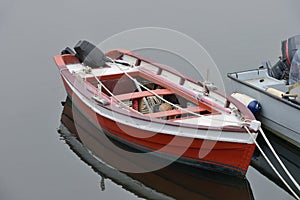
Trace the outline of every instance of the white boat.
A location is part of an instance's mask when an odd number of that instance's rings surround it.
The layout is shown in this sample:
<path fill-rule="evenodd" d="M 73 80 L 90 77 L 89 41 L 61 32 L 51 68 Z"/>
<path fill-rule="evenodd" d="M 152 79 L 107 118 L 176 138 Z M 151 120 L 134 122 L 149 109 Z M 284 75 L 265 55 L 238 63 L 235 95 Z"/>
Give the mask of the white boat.
<path fill-rule="evenodd" d="M 257 100 L 261 104 L 262 110 L 256 113 L 256 117 L 261 121 L 263 126 L 287 141 L 299 147 L 300 147 L 300 127 L 299 123 L 300 111 L 300 63 L 300 50 L 296 50 L 300 45 L 300 36 L 294 36 L 283 42 L 282 55 L 281 60 L 271 68 L 267 66 L 252 70 L 229 73 L 228 76 L 232 83 L 234 93 L 235 92 L 246 95 Z M 287 66 L 288 73 L 285 71 Z"/>

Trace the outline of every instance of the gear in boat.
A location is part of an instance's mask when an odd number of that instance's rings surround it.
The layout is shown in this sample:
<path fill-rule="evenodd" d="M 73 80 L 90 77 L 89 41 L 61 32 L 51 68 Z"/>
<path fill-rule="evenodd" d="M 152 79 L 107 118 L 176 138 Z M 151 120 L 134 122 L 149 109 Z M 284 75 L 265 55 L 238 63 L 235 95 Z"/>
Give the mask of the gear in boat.
<path fill-rule="evenodd" d="M 116 98 L 120 100 L 129 107 L 147 116 L 157 118 L 168 120 L 171 120 L 187 118 L 192 118 L 191 114 L 178 109 L 178 107 L 190 109 L 190 111 L 200 115 L 213 114 L 218 112 L 204 105 L 200 108 L 195 103 L 175 94 L 169 90 L 158 84 L 139 76 L 132 76 L 136 81 L 133 80 L 123 75 L 117 76 L 113 79 L 110 77 L 106 80 L 105 76 L 103 76 L 101 81 L 105 87 L 109 89 L 109 91 L 103 88 L 100 91 L 109 96 L 115 95 Z M 118 59 L 114 60 L 106 56 L 101 50 L 91 43 L 85 40 L 80 40 L 74 47 L 75 52 L 69 47 L 65 48 L 61 53 L 62 55 L 69 54 L 76 56 L 81 63 L 94 69 L 101 67 L 110 67 L 105 63 L 112 62 L 129 67 L 139 66 L 142 61 L 137 60 L 133 63 L 123 60 L 123 56 L 119 56 Z M 98 81 L 92 77 L 85 79 L 95 87 L 98 87 Z M 145 88 L 149 89 L 159 95 L 162 99 L 148 92 Z M 136 83 L 142 83 L 143 87 L 141 87 Z M 131 88 L 137 88 L 133 92 Z M 206 92 L 209 92 L 206 86 Z M 175 107 L 171 105 L 176 105 Z"/>

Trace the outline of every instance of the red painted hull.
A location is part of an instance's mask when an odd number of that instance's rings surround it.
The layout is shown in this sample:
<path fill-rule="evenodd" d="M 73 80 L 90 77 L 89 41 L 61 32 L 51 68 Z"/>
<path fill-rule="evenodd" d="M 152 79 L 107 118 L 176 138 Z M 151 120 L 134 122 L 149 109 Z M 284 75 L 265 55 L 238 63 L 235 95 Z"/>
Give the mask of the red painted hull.
<path fill-rule="evenodd" d="M 242 177 L 246 174 L 249 165 L 255 148 L 255 144 L 249 144 L 230 142 L 210 141 L 216 144 L 211 148 L 210 142 L 206 140 L 204 145 L 204 140 L 200 139 L 194 139 L 190 145 L 189 143 L 190 138 L 176 136 L 180 140 L 174 145 L 167 145 L 173 140 L 175 136 L 166 134 L 148 132 L 137 128 L 124 125 L 121 126 L 114 121 L 97 114 L 90 108 L 76 95 L 73 92 L 63 78 L 66 90 L 68 94 L 72 99 L 76 106 L 89 121 L 96 125 L 99 125 L 109 137 L 114 139 L 133 148 L 144 152 L 155 151 L 165 147 L 163 154 L 157 155 L 168 159 L 169 157 L 171 159 L 175 156 L 181 155 L 177 162 L 179 162 L 197 167 L 204 168 Z M 206 157 L 200 158 L 199 157 L 200 146 L 202 153 L 207 153 Z M 97 139 L 101 140 L 101 135 L 96 133 L 93 137 L 100 137 Z M 135 137 L 128 133 L 134 133 Z M 187 149 L 186 144 L 189 144 L 189 145 Z"/>
<path fill-rule="evenodd" d="M 217 137 L 212 137 L 219 141 L 202 140 L 204 132 L 215 133 L 222 129 L 219 127 L 213 127 L 206 125 L 187 124 L 182 125 L 184 131 L 179 137 L 172 134 L 170 130 L 177 131 L 180 126 L 175 122 L 168 120 L 166 123 L 165 133 L 169 131 L 169 134 L 158 132 L 152 132 L 141 126 L 135 126 L 136 122 L 131 125 L 121 125 L 116 122 L 114 117 L 110 116 L 108 110 L 119 116 L 125 116 L 126 120 L 136 120 L 143 123 L 150 123 L 149 118 L 145 115 L 133 115 L 132 118 L 124 110 L 120 109 L 114 101 L 111 101 L 112 106 L 110 108 L 100 104 L 101 115 L 92 109 L 89 104 L 96 104 L 92 97 L 98 93 L 97 89 L 88 81 L 79 78 L 76 84 L 77 78 L 65 65 L 80 64 L 79 60 L 74 55 L 59 55 L 54 57 L 56 63 L 60 71 L 67 92 L 73 103 L 84 116 L 99 129 L 99 133 L 94 133 L 93 137 L 97 140 L 105 140 L 100 133 L 102 129 L 108 137 L 118 141 L 136 150 L 144 152 L 155 152 L 155 155 L 171 160 L 175 157 L 180 157 L 175 161 L 194 166 L 219 171 L 239 176 L 244 176 L 247 171 L 255 146 L 250 140 L 239 140 L 238 136 L 244 137 L 245 130 L 238 126 L 222 126 L 224 135 L 228 135 L 220 142 Z M 160 85 L 196 104 L 200 104 L 190 92 L 184 90 L 176 85 L 160 80 L 156 77 L 139 70 L 141 76 L 153 82 L 158 81 Z M 252 113 L 241 103 L 230 97 L 226 97 L 226 103 L 233 103 L 246 119 L 251 120 L 255 119 Z M 120 53 L 131 55 L 131 53 L 126 51 L 121 52 L 117 51 L 112 51 L 108 53 L 111 58 L 117 58 Z M 108 80 L 119 79 L 120 75 L 112 73 L 109 76 L 101 77 L 101 81 Z M 158 131 L 157 125 L 163 125 L 162 120 L 151 118 L 156 124 L 150 129 Z M 212 114 L 216 112 L 213 107 L 201 103 L 201 107 L 205 108 L 208 112 Z M 203 135 L 196 138 L 191 137 L 191 132 L 189 132 L 195 130 L 199 131 Z M 131 89 L 131 86 L 125 84 L 124 89 Z M 183 76 L 180 77 L 187 80 L 195 82 Z M 111 99 L 102 92 L 106 99 Z M 108 86 L 113 87 L 115 83 L 112 83 Z M 237 139 L 233 136 L 237 132 Z M 190 137 L 184 137 L 183 135 L 189 135 Z M 173 73 L 171 69 L 166 70 Z M 126 90 L 125 94 L 131 92 Z M 236 142 L 238 141 L 244 141 L 244 143 Z M 139 57 L 139 61 L 144 60 Z M 159 66 L 161 71 L 163 66 Z M 120 95 L 117 91 L 115 95 Z M 102 111 L 106 111 L 106 116 Z M 203 156 L 199 156 L 200 151 Z M 75 92 L 71 88 L 77 91 Z"/>

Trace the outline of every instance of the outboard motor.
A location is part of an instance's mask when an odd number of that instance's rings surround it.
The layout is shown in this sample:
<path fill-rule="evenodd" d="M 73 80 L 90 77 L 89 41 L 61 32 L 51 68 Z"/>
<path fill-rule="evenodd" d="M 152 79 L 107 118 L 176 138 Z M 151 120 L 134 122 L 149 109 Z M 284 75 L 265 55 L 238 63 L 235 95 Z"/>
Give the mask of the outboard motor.
<path fill-rule="evenodd" d="M 300 82 L 300 49 L 298 49 L 294 55 L 291 64 L 289 76 L 289 85 L 293 85 L 298 82 Z"/>
<path fill-rule="evenodd" d="M 75 53 L 70 47 L 66 47 L 65 49 L 61 51 L 61 55 L 69 54 L 74 55 L 75 55 Z"/>
<path fill-rule="evenodd" d="M 297 50 L 300 49 L 300 35 L 297 35 L 292 37 L 287 40 L 282 41 L 281 46 L 281 48 L 282 56 L 281 56 L 279 61 L 270 69 L 269 70 L 269 75 L 275 78 L 280 80 L 285 79 L 283 80 L 288 80 L 289 78 L 290 69 L 293 58 Z"/>
<path fill-rule="evenodd" d="M 76 55 L 75 55 L 79 60 L 79 61 L 88 66 L 92 68 L 95 68 L 102 67 L 106 66 L 106 62 L 111 62 L 111 60 L 105 56 L 103 52 L 101 50 L 91 43 L 85 40 L 81 40 L 75 45 L 74 50 L 76 51 Z"/>

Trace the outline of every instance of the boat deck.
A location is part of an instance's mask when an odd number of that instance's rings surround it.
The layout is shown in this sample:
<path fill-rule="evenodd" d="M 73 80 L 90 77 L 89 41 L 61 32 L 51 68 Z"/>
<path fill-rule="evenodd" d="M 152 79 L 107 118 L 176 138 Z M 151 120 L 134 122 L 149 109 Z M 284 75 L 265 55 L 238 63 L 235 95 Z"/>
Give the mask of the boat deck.
<path fill-rule="evenodd" d="M 255 87 L 260 88 L 263 90 L 265 90 L 269 88 L 273 88 L 284 92 L 287 90 L 286 83 L 286 81 L 282 80 L 278 80 L 268 75 L 268 70 L 266 69 L 259 69 L 255 70 L 252 70 L 234 73 L 233 73 L 229 75 L 239 80 Z"/>
<path fill-rule="evenodd" d="M 240 118 L 231 113 L 230 109 L 236 109 L 235 104 L 229 101 L 223 96 L 212 91 L 206 96 L 204 87 L 195 80 L 186 77 L 173 69 L 131 56 L 127 55 L 122 55 L 124 56 L 117 59 L 115 63 L 107 63 L 107 66 L 88 70 L 85 66 L 79 63 L 71 63 L 66 65 L 69 72 L 77 77 L 85 84 L 85 88 L 95 95 L 99 94 L 99 90 L 104 95 L 107 101 L 116 104 L 122 103 L 127 106 L 129 110 L 147 117 L 182 123 L 211 126 L 213 124 L 219 127 L 224 126 L 240 126 Z M 161 104 L 169 104 L 170 110 L 159 110 Z M 221 124 L 216 122 L 228 117 L 230 115 L 230 120 Z M 152 98 L 159 102 L 152 102 L 151 108 L 147 103 Z M 198 95 L 205 96 L 206 102 L 198 98 Z"/>

